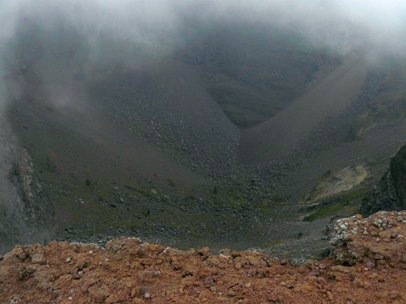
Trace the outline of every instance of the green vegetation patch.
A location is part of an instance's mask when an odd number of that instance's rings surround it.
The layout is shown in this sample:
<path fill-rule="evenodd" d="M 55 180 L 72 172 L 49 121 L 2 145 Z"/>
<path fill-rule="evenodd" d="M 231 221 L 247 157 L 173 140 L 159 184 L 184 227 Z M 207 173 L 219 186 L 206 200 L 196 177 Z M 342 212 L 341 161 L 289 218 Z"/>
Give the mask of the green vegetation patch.
<path fill-rule="evenodd" d="M 319 204 L 317 207 L 313 206 L 312 209 L 316 209 L 314 212 L 306 216 L 303 220 L 310 222 L 321 219 L 336 215 L 343 216 L 349 216 L 358 212 L 359 208 L 362 198 L 365 193 L 365 189 L 356 189 L 358 190 L 351 191 L 342 196 L 336 198 L 332 200 Z"/>

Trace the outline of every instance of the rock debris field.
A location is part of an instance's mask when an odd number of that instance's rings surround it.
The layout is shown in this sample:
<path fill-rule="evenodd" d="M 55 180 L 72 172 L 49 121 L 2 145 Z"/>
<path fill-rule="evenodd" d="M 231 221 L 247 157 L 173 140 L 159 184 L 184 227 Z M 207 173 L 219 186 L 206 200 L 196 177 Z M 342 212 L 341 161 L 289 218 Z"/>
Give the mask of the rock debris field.
<path fill-rule="evenodd" d="M 406 211 L 396 212 L 378 212 L 366 219 L 359 215 L 337 221 L 331 234 L 332 252 L 331 256 L 322 260 L 309 260 L 298 266 L 290 261 L 271 257 L 258 251 L 233 251 L 225 249 L 216 255 L 207 248 L 183 251 L 157 244 L 149 244 L 135 238 L 114 239 L 102 247 L 91 244 L 59 242 L 52 242 L 47 245 L 16 246 L 13 250 L 0 258 L 0 303 L 167 303 L 369 303 L 406 303 Z"/>

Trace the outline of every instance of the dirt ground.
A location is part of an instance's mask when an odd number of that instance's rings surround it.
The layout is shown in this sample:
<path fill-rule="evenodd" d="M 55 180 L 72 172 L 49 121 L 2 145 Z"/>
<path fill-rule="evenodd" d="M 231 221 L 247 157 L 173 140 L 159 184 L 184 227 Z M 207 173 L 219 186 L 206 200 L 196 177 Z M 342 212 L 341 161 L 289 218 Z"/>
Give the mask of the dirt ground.
<path fill-rule="evenodd" d="M 398 212 L 379 212 L 366 219 L 359 215 L 337 221 L 332 236 L 333 253 L 331 257 L 318 261 L 308 261 L 301 265 L 292 265 L 290 261 L 273 258 L 257 251 L 238 251 L 222 250 L 220 254 L 214 254 L 207 248 L 183 251 L 156 244 L 150 244 L 134 238 L 113 239 L 104 248 L 91 244 L 55 242 L 45 245 L 16 246 L 13 250 L 0 258 L 0 303 L 201 303 L 400 303 L 406 303 L 406 211 Z"/>

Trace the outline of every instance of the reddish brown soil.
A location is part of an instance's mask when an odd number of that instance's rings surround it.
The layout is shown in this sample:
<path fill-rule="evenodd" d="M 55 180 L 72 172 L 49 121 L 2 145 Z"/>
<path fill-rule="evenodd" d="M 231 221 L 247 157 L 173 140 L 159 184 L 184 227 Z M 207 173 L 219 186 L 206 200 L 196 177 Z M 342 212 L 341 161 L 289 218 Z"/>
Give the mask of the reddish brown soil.
<path fill-rule="evenodd" d="M 182 251 L 155 244 L 144 243 L 137 239 L 115 239 L 102 248 L 89 244 L 52 242 L 48 245 L 17 246 L 10 252 L 3 256 L 0 262 L 0 303 L 406 303 L 406 212 L 380 212 L 367 219 L 357 216 L 337 221 L 333 235 L 334 257 L 318 261 L 308 261 L 303 265 L 295 266 L 286 261 L 270 257 L 260 252 L 223 250 L 218 256 L 206 249 Z"/>

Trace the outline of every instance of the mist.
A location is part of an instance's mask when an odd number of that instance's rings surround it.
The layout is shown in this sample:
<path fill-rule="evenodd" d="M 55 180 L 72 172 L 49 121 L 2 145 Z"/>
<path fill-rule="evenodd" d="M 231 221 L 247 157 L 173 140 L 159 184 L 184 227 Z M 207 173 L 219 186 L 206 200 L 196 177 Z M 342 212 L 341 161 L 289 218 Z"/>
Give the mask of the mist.
<path fill-rule="evenodd" d="M 224 1 L 204 0 L 183 1 L 179 0 L 90 0 L 85 2 L 77 0 L 66 1 L 58 0 L 1 0 L 0 5 L 0 16 L 2 23 L 0 30 L 0 76 L 5 77 L 19 72 L 32 62 L 36 63 L 28 69 L 38 77 L 39 83 L 45 83 L 48 97 L 55 107 L 65 110 L 70 108 L 79 111 L 84 107 L 85 96 L 79 92 L 73 92 L 65 80 L 73 75 L 84 74 L 91 75 L 94 68 L 107 69 L 114 65 L 133 66 L 145 64 L 148 60 L 155 61 L 172 54 L 185 46 L 192 35 L 199 37 L 208 32 L 215 32 L 223 26 L 241 28 L 258 28 L 258 36 L 276 31 L 294 39 L 303 38 L 311 47 L 326 49 L 339 56 L 351 54 L 362 54 L 374 63 L 387 56 L 403 57 L 406 44 L 406 2 L 392 0 L 388 1 L 332 0 L 326 1 L 272 0 L 268 1 L 254 0 Z M 5 104 L 20 94 L 19 83 L 10 81 L 2 85 L 0 104 Z M 44 66 L 52 66 L 54 71 L 46 70 Z M 54 72 L 65 69 L 65 73 Z M 67 68 L 71 75 L 67 75 Z M 58 85 L 65 82 L 63 86 Z"/>
<path fill-rule="evenodd" d="M 100 0 L 90 0 L 85 2 L 76 0 L 64 1 L 2 0 L 0 4 L 0 15 L 2 22 L 0 38 L 3 44 L 12 39 L 20 22 L 28 18 L 35 19 L 45 27 L 52 28 L 57 23 L 63 21 L 68 23 L 94 43 L 100 35 L 111 35 L 120 40 L 136 42 L 163 55 L 182 44 L 182 29 L 185 19 L 195 19 L 205 23 L 218 22 L 238 23 L 246 21 L 248 26 L 268 25 L 270 30 L 276 26 L 299 32 L 317 47 L 328 47 L 340 53 L 347 53 L 362 48 L 372 55 L 401 55 L 406 43 L 406 2 L 393 0 L 387 1 L 334 0 L 324 1 L 317 0 L 309 1 L 290 0 L 254 1 L 242 0 L 206 1 L 196 0 L 192 1 L 168 0 L 120 0 L 116 1 Z"/>

